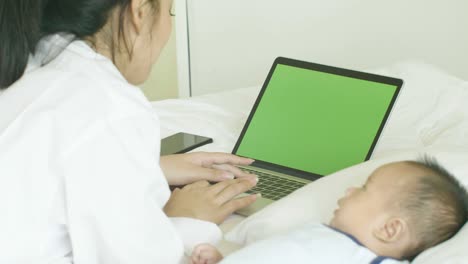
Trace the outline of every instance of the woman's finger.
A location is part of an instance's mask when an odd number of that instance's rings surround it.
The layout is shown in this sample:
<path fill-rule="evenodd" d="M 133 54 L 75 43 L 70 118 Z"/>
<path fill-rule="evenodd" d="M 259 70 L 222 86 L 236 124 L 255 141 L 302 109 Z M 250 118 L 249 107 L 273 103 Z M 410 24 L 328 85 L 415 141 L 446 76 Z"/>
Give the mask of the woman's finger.
<path fill-rule="evenodd" d="M 210 183 L 209 182 L 205 180 L 200 180 L 202 181 L 193 182 L 195 183 L 189 184 L 184 186 L 183 189 L 187 190 L 188 189 L 197 188 L 201 188 L 205 187 L 210 186 Z"/>
<path fill-rule="evenodd" d="M 252 159 L 237 156 L 232 154 L 226 153 L 219 153 L 215 152 L 213 153 L 200 153 L 198 154 L 203 155 L 203 165 L 208 167 L 214 164 L 222 164 L 241 165 L 249 165 L 255 161 Z"/>
<path fill-rule="evenodd" d="M 230 185 L 237 183 L 241 180 L 239 179 L 231 179 L 233 180 L 228 180 L 219 182 L 213 185 L 209 188 L 209 192 L 216 196 L 217 195 Z"/>
<path fill-rule="evenodd" d="M 215 196 L 215 199 L 218 204 L 224 204 L 238 195 L 247 191 L 254 187 L 257 183 L 257 179 L 256 178 L 244 177 L 246 178 L 241 178 L 236 180 L 233 182 L 229 181 L 229 184 L 223 189 Z"/>
<path fill-rule="evenodd" d="M 196 178 L 214 182 L 218 182 L 228 180 L 234 179 L 235 175 L 229 171 L 222 170 L 213 168 L 207 168 L 199 167 L 194 169 L 191 173 L 196 176 Z"/>
<path fill-rule="evenodd" d="M 244 171 L 237 167 L 232 165 L 226 164 L 214 164 L 216 165 L 212 165 L 212 168 L 224 171 L 229 173 L 233 175 L 232 176 L 237 178 L 246 177 L 254 177 L 255 175 Z"/>

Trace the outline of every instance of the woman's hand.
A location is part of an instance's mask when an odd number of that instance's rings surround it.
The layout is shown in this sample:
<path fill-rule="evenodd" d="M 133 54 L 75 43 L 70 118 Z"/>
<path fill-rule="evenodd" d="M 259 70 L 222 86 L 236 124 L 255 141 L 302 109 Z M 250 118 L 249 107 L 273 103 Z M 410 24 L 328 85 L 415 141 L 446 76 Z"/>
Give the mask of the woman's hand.
<path fill-rule="evenodd" d="M 240 198 L 233 198 L 255 186 L 257 182 L 257 178 L 253 177 L 245 177 L 243 178 L 223 181 L 216 184 L 212 185 L 206 181 L 200 181 L 186 186 L 181 189 L 177 188 L 174 190 L 169 200 L 166 204 L 164 208 L 165 213 L 170 217 L 187 217 L 194 218 L 211 222 L 218 224 L 222 223 L 228 216 L 237 210 L 245 207 L 256 201 L 258 195 L 250 195 Z"/>
<path fill-rule="evenodd" d="M 217 153 L 196 152 L 192 153 L 175 155 L 161 156 L 160 165 L 164 173 L 167 180 L 170 185 L 183 185 L 195 182 L 201 180 L 205 180 L 213 182 L 218 182 L 230 179 L 252 176 L 252 175 L 244 172 L 234 165 L 250 165 L 254 160 L 245 158 L 226 153 Z"/>

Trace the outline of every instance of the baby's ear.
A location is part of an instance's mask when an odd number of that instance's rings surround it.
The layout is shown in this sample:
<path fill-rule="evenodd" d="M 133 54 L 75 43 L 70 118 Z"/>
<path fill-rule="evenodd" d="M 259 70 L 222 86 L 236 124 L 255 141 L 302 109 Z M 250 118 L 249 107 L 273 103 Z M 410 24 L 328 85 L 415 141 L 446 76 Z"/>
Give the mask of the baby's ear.
<path fill-rule="evenodd" d="M 382 242 L 386 243 L 390 243 L 395 242 L 403 238 L 408 230 L 408 228 L 407 224 L 405 220 L 401 218 L 388 218 L 377 230 L 376 228 L 373 232 L 374 237 L 375 237 Z"/>

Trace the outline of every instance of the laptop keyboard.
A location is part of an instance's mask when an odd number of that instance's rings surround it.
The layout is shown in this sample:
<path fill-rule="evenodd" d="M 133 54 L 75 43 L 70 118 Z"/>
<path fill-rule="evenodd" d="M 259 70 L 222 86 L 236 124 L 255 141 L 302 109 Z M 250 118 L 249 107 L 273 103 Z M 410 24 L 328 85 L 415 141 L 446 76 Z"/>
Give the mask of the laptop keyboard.
<path fill-rule="evenodd" d="M 244 168 L 241 169 L 247 172 L 252 173 L 258 176 L 259 180 L 256 186 L 252 189 L 246 192 L 252 194 L 257 193 L 261 193 L 262 197 L 273 200 L 278 200 L 286 196 L 296 190 L 304 186 L 306 183 L 301 182 L 288 179 L 257 171 Z"/>

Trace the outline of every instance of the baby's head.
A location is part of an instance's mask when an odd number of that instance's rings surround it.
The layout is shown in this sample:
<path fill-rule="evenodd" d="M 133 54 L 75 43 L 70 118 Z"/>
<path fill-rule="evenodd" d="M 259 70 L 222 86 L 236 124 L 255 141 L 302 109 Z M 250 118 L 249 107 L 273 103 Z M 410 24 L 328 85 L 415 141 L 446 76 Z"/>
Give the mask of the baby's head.
<path fill-rule="evenodd" d="M 391 163 L 380 167 L 373 172 L 362 187 L 348 189 L 346 195 L 338 201 L 339 208 L 335 212 L 330 224 L 333 227 L 352 235 L 376 254 L 402 259 L 411 259 L 426 249 L 442 242 L 453 236 L 464 224 L 467 220 L 468 208 L 468 196 L 466 191 L 457 180 L 433 160 L 427 158 L 420 162 L 410 161 Z"/>

